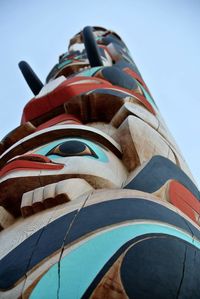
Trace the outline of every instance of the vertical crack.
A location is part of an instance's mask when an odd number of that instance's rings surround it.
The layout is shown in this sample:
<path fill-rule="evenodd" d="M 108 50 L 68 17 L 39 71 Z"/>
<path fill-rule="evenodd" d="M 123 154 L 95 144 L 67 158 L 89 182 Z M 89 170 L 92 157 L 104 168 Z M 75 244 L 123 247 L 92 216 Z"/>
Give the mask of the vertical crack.
<path fill-rule="evenodd" d="M 84 207 L 87 201 L 91 195 L 92 195 L 93 191 L 92 192 L 88 194 L 88 195 L 84 201 L 82 205 L 77 211 L 72 220 L 68 228 L 64 237 L 63 242 L 61 248 L 61 250 L 58 262 L 58 280 L 57 295 L 57 299 L 61 298 L 60 297 L 61 275 L 61 269 L 60 264 L 62 257 L 64 251 L 65 245 L 66 240 L 69 234 L 76 219 L 81 211 Z"/>
<path fill-rule="evenodd" d="M 27 264 L 25 278 L 22 289 L 22 297 L 23 299 L 23 295 L 25 287 L 28 277 L 27 273 L 30 265 L 31 263 L 32 258 L 34 254 L 38 244 L 46 228 L 50 222 L 52 218 L 55 211 L 53 211 L 51 215 L 48 220 L 48 221 L 45 226 L 41 229 L 41 232 L 38 237 L 36 243 L 35 241 L 34 247 L 31 254 Z"/>
<path fill-rule="evenodd" d="M 184 277 L 185 271 L 186 256 L 187 252 L 187 248 L 185 245 L 185 250 L 184 257 L 183 266 L 181 278 L 178 289 L 176 297 L 176 299 L 179 299 L 179 297 L 181 290 L 182 285 Z"/>

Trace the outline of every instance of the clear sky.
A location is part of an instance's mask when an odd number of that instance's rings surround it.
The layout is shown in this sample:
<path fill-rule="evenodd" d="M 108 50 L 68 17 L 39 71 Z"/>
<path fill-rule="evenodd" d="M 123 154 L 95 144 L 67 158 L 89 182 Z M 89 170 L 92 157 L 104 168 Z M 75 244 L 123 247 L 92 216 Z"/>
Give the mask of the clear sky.
<path fill-rule="evenodd" d="M 86 25 L 99 25 L 116 31 L 126 43 L 164 118 L 170 130 L 174 136 L 200 187 L 200 165 L 199 161 L 200 149 L 200 97 L 199 93 L 200 79 L 200 0 L 117 0 L 85 1 L 49 0 L 0 0 L 0 58 L 1 62 L 0 83 L 0 101 L 1 105 L 0 114 L 0 140 L 10 131 L 19 125 L 23 107 L 33 96 L 21 74 L 18 68 L 18 62 L 25 59 L 32 67 L 43 82 L 52 66 L 57 62 L 58 55 L 66 51 L 69 39 Z"/>

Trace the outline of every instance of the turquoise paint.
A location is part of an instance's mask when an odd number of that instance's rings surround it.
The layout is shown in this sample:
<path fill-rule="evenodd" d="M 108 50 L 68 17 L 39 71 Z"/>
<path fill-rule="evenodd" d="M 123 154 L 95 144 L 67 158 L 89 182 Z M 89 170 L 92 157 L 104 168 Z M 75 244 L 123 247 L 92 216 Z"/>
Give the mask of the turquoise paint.
<path fill-rule="evenodd" d="M 69 53 L 68 52 L 66 53 L 62 56 L 62 60 L 63 59 L 69 56 Z"/>
<path fill-rule="evenodd" d="M 60 139 L 50 143 L 47 145 L 34 152 L 35 154 L 39 154 L 45 156 L 47 156 L 47 153 L 55 147 L 60 144 L 66 141 L 69 141 L 74 140 L 83 142 L 87 145 L 95 152 L 98 157 L 98 161 L 99 160 L 102 162 L 106 163 L 109 161 L 107 156 L 101 148 L 101 147 L 94 143 L 84 139 L 78 138 L 67 138 L 63 139 Z M 55 155 L 48 155 L 48 157 L 52 160 L 61 159 L 62 157 Z M 97 158 L 90 156 L 83 156 L 84 158 L 95 159 Z M 69 156 L 68 158 L 70 158 Z"/>
<path fill-rule="evenodd" d="M 139 82 L 137 82 L 140 87 L 141 88 L 143 93 L 144 93 L 144 95 L 148 101 L 154 108 L 158 109 L 153 99 L 145 89 Z"/>
<path fill-rule="evenodd" d="M 60 69 L 66 65 L 70 64 L 73 60 L 67 60 L 63 62 L 59 64 L 58 64 L 57 68 L 58 66 L 58 69 Z"/>
<path fill-rule="evenodd" d="M 91 77 L 98 71 L 102 69 L 104 67 L 92 67 L 94 68 L 90 68 L 78 73 L 78 76 L 82 76 Z"/>
<path fill-rule="evenodd" d="M 130 240 L 139 236 L 151 233 L 160 233 L 177 237 L 191 244 L 199 249 L 200 247 L 200 242 L 194 239 L 189 235 L 173 227 L 162 224 L 132 224 L 112 229 L 112 230 L 101 233 L 88 240 L 73 250 L 61 260 L 60 271 L 60 290 L 59 297 L 60 299 L 69 298 L 81 298 L 85 291 L 102 268 L 106 263 L 121 246 Z M 33 291 L 30 297 L 32 299 L 42 298 L 44 299 L 55 298 L 57 290 L 58 273 L 57 272 L 57 264 L 55 264 L 41 279 Z"/>

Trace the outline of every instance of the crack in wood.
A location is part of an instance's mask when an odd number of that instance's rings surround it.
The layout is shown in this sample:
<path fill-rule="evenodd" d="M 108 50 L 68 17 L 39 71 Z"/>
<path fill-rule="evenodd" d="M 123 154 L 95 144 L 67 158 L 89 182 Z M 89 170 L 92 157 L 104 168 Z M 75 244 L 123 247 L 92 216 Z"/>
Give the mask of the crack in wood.
<path fill-rule="evenodd" d="M 184 257 L 183 266 L 181 278 L 178 289 L 176 297 L 176 299 L 177 299 L 181 298 L 179 296 L 180 294 L 183 281 L 185 272 L 185 268 L 186 258 L 187 248 L 185 245 L 185 250 Z"/>
<path fill-rule="evenodd" d="M 88 194 L 88 195 L 84 201 L 81 207 L 77 211 L 72 220 L 67 230 L 63 240 L 63 244 L 62 244 L 59 258 L 58 263 L 58 280 L 57 295 L 57 299 L 61 298 L 60 297 L 60 283 L 61 277 L 60 268 L 60 264 L 64 250 L 64 249 L 66 245 L 65 243 L 70 232 L 74 223 L 76 220 L 79 214 L 84 207 L 87 201 L 93 193 L 93 190 L 92 192 Z"/>

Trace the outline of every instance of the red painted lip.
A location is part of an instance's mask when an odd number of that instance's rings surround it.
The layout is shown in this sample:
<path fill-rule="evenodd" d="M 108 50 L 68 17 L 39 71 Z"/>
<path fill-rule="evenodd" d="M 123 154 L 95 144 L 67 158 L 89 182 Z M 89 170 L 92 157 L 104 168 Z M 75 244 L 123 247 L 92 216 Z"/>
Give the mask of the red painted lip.
<path fill-rule="evenodd" d="M 65 166 L 61 164 L 58 164 L 50 163 L 50 161 L 47 157 L 48 161 L 40 162 L 36 161 L 24 160 L 17 159 L 6 164 L 0 171 L 0 177 L 1 177 L 12 171 L 29 170 L 59 170 L 63 168 Z"/>
<path fill-rule="evenodd" d="M 39 98 L 34 98 L 28 102 L 24 108 L 22 118 L 22 124 L 26 122 L 34 119 L 44 114 L 61 105 L 62 105 L 73 97 L 92 90 L 98 87 L 99 88 L 110 87 L 113 85 L 107 81 L 103 79 L 92 77 L 77 76 L 70 79 L 66 80 L 49 93 L 44 95 Z M 86 84 L 82 82 L 88 81 Z"/>

